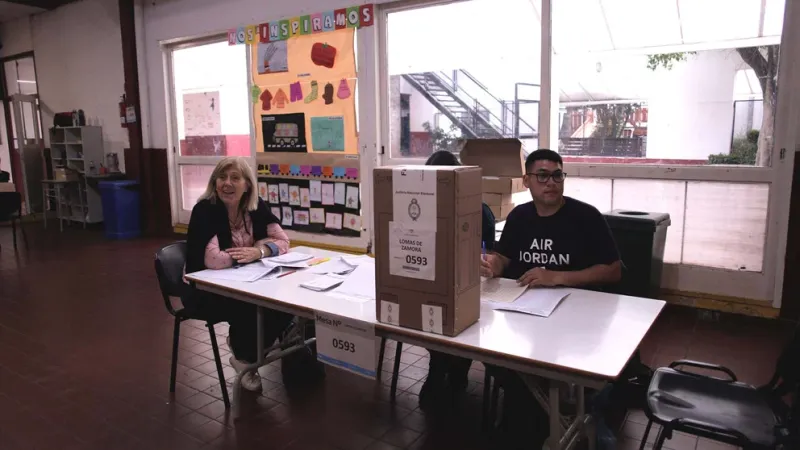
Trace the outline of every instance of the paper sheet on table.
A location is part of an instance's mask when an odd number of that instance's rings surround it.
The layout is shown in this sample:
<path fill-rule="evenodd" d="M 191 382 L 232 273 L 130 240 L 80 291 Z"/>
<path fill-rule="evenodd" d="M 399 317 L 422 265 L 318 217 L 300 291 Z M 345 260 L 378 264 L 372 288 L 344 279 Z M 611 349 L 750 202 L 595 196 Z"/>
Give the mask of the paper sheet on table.
<path fill-rule="evenodd" d="M 346 278 L 344 282 L 337 288 L 330 292 L 331 294 L 341 298 L 345 298 L 352 301 L 364 302 L 375 299 L 375 271 L 374 262 L 362 262 Z"/>
<path fill-rule="evenodd" d="M 310 280 L 300 283 L 299 286 L 315 291 L 325 291 L 342 284 L 345 279 L 344 277 L 328 274 L 326 275 L 321 275 Z"/>
<path fill-rule="evenodd" d="M 515 301 L 511 303 L 489 303 L 493 309 L 498 310 L 518 312 L 533 315 L 544 317 L 549 317 L 563 299 L 569 295 L 569 292 L 563 289 L 555 288 L 531 288 L 526 291 Z"/>
<path fill-rule="evenodd" d="M 349 264 L 344 258 L 340 257 L 338 258 L 334 258 L 330 260 L 311 267 L 310 272 L 317 274 L 338 274 L 351 273 L 357 265 Z"/>
<path fill-rule="evenodd" d="M 283 265 L 307 261 L 313 258 L 313 255 L 296 252 L 289 252 L 285 254 L 278 256 L 268 258 L 261 261 L 269 261 L 275 264 L 279 265 Z"/>
<path fill-rule="evenodd" d="M 196 275 L 199 277 L 209 280 L 222 280 L 248 282 L 254 282 L 266 276 L 276 268 L 274 267 L 267 267 L 261 264 L 248 264 L 220 270 L 206 270 Z"/>
<path fill-rule="evenodd" d="M 527 288 L 527 286 L 520 286 L 516 280 L 503 278 L 482 278 L 481 285 L 481 300 L 484 301 L 504 303 L 510 303 L 515 301 Z"/>

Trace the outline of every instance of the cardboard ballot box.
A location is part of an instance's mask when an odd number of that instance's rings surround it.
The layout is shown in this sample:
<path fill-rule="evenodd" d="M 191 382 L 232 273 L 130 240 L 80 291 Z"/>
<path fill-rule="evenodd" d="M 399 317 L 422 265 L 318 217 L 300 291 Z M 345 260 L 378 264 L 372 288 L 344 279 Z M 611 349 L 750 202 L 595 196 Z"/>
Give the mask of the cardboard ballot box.
<path fill-rule="evenodd" d="M 490 208 L 498 221 L 504 220 L 516 204 L 526 202 L 524 198 L 518 202 L 519 196 L 513 195 L 527 192 L 523 182 L 522 177 L 525 171 L 522 144 L 518 139 L 469 139 L 459 154 L 462 164 L 480 166 L 483 172 L 482 184 L 483 200 Z"/>
<path fill-rule="evenodd" d="M 376 273 L 376 314 L 380 322 L 452 336 L 456 335 L 477 321 L 480 313 L 481 203 L 481 168 L 466 166 L 393 166 L 374 169 L 374 210 Z"/>

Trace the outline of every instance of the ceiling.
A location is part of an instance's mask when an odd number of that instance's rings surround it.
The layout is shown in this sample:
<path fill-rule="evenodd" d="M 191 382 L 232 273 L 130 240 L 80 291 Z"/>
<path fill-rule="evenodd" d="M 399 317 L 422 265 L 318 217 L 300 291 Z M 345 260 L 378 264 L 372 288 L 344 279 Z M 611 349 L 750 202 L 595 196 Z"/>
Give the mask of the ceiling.
<path fill-rule="evenodd" d="M 56 8 L 75 0 L 18 0 L 4 1 L 0 0 L 0 23 L 6 22 Z"/>

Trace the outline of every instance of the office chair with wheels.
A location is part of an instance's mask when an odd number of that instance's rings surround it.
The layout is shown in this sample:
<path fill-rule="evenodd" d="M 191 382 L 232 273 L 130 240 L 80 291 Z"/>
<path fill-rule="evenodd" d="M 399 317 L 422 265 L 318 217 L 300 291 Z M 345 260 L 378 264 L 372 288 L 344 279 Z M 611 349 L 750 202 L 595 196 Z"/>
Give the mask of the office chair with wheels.
<path fill-rule="evenodd" d="M 24 244 L 26 249 L 28 248 L 27 238 L 22 221 L 22 217 L 21 213 L 22 209 L 22 201 L 21 194 L 17 192 L 0 192 L 0 223 L 7 222 L 11 222 L 14 249 L 17 250 L 16 224 L 19 222 Z"/>
<path fill-rule="evenodd" d="M 197 320 L 205 322 L 208 328 L 223 400 L 226 409 L 231 408 L 215 333 L 214 326 L 218 321 L 208 319 L 198 312 L 186 308 L 174 309 L 169 297 L 181 297 L 186 287 L 182 279 L 186 259 L 187 245 L 185 241 L 180 241 L 161 248 L 155 255 L 155 268 L 160 288 L 165 305 L 168 311 L 174 318 L 173 341 L 170 382 L 169 388 L 171 393 L 175 392 L 178 349 L 180 334 L 180 324 L 187 320 Z"/>
<path fill-rule="evenodd" d="M 765 449 L 791 449 L 800 448 L 799 432 L 800 412 L 798 390 L 800 386 L 800 328 L 797 328 L 790 343 L 785 347 L 777 363 L 774 375 L 767 385 L 757 388 L 738 381 L 734 372 L 723 366 L 701 362 L 685 360 L 675 361 L 667 367 L 657 369 L 648 389 L 645 412 L 649 420 L 642 442 L 643 449 L 653 422 L 662 426 L 655 441 L 654 450 L 660 450 L 674 430 L 741 447 L 746 450 Z M 687 368 L 696 368 L 715 372 L 724 378 L 690 372 Z M 788 403 L 784 401 L 788 397 L 792 400 Z"/>

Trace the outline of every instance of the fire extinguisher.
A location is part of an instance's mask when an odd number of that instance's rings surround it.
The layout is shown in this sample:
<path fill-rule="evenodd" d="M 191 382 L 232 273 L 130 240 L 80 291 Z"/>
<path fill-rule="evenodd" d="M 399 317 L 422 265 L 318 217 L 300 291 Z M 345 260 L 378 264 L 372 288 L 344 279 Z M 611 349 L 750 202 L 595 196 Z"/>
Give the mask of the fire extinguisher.
<path fill-rule="evenodd" d="M 120 121 L 121 125 L 123 128 L 127 128 L 127 115 L 126 113 L 127 109 L 126 98 L 124 94 L 121 97 L 121 102 L 119 103 L 120 117 Z"/>

